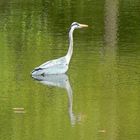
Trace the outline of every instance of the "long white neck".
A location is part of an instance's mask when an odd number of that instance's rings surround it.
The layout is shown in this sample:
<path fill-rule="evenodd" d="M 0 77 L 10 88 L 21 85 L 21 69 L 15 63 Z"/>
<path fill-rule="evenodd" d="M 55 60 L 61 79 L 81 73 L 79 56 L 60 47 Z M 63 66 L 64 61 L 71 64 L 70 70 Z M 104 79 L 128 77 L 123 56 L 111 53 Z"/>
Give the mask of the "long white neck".
<path fill-rule="evenodd" d="M 66 56 L 67 63 L 69 64 L 71 58 L 73 53 L 73 34 L 74 28 L 72 27 L 69 32 L 69 48 L 67 53 Z"/>

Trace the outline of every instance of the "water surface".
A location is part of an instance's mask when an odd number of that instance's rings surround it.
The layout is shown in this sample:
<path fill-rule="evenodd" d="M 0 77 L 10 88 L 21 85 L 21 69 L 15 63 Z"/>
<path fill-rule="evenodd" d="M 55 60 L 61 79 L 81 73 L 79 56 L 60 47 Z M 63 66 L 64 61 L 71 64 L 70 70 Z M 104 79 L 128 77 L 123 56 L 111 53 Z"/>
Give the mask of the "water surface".
<path fill-rule="evenodd" d="M 45 140 L 80 140 L 107 139 L 126 140 L 131 139 L 140 140 L 140 95 L 140 42 L 140 13 L 140 1 L 136 0 L 130 1 L 126 0 L 122 1 L 114 0 L 90 0 L 86 1 L 74 0 L 60 1 L 56 0 L 52 1 L 46 0 L 36 0 L 25 1 L 11 0 L 4 1 L 2 0 L 0 4 L 0 69 L 1 73 L 0 86 L 0 139 L 3 140 L 27 140 L 31 139 L 36 140 L 40 139 Z M 88 24 L 90 28 L 76 30 L 74 33 L 74 53 L 71 61 L 69 70 L 66 75 L 49 77 L 49 79 L 42 77 L 37 77 L 35 81 L 30 74 L 33 68 L 48 60 L 60 57 L 66 54 L 68 47 L 68 34 L 69 26 L 73 21 Z"/>

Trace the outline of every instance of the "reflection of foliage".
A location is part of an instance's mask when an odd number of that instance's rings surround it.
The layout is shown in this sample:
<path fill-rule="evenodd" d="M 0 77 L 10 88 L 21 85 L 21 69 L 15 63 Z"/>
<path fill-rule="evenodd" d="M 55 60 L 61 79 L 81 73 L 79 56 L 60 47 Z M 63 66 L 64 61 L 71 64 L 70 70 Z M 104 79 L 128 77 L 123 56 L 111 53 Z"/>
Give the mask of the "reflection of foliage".
<path fill-rule="evenodd" d="M 140 24 L 139 11 L 139 0 L 127 0 L 119 1 L 117 22 L 116 23 L 118 28 L 117 33 L 117 39 L 113 45 L 103 44 L 104 30 L 105 9 L 105 0 L 19 0 L 1 0 L 0 5 L 0 67 L 1 77 L 0 82 L 1 96 L 5 98 L 0 98 L 1 113 L 0 120 L 2 121 L 1 126 L 3 139 L 11 133 L 10 137 L 17 136 L 12 139 L 33 139 L 29 137 L 32 136 L 36 139 L 56 139 L 64 139 L 57 136 L 62 132 L 61 136 L 65 135 L 66 139 L 73 137 L 76 139 L 97 139 L 97 134 L 98 130 L 107 129 L 106 133 L 107 139 L 116 139 L 115 134 L 119 134 L 115 130 L 119 128 L 120 134 L 122 137 L 123 133 L 130 135 L 136 139 L 139 135 L 139 104 L 139 93 L 140 89 L 139 84 L 139 62 L 140 57 L 139 52 Z M 66 53 L 67 49 L 67 31 L 72 21 L 76 21 L 89 24 L 89 29 L 85 30 L 75 31 L 74 36 L 74 54 L 70 68 L 69 74 L 73 84 L 74 96 L 74 111 L 84 113 L 84 123 L 73 129 L 66 125 L 67 119 L 65 112 L 67 105 L 66 95 L 62 94 L 64 91 L 57 89 L 43 87 L 31 81 L 30 72 L 35 66 L 51 58 L 59 57 Z M 24 117 L 13 116 L 9 110 L 14 107 L 23 107 L 28 109 Z M 110 36 L 113 32 L 107 32 Z M 11 105 L 22 105 L 23 106 L 13 106 Z M 115 48 L 111 47 L 115 44 Z M 56 108 L 60 108 L 59 112 Z M 61 127 L 62 131 L 58 131 Z M 123 138 L 118 136 L 118 139 Z"/>
<path fill-rule="evenodd" d="M 139 0 L 129 1 L 123 0 L 125 1 L 121 1 L 120 6 L 120 14 L 121 14 L 119 18 L 120 22 L 119 30 L 120 32 L 119 31 L 120 37 L 120 41 L 124 42 L 124 41 L 132 43 L 136 43 L 137 41 L 139 44 L 140 40 L 138 39 L 140 36 L 140 27 L 139 25 L 140 21 L 140 17 L 139 10 L 138 10 L 140 6 L 140 2 Z"/>

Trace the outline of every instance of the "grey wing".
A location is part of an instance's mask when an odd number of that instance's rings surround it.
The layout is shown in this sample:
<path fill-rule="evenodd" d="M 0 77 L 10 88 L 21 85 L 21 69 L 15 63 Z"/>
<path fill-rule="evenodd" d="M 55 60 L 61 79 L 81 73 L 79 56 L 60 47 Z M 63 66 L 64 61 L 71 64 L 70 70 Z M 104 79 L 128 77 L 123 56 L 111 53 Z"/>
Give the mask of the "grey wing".
<path fill-rule="evenodd" d="M 38 67 L 34 69 L 44 69 L 55 66 L 56 65 L 61 65 L 62 64 L 63 65 L 64 64 L 65 66 L 66 62 L 66 58 L 64 57 L 62 57 L 57 59 L 51 60 L 49 61 L 44 63 Z"/>

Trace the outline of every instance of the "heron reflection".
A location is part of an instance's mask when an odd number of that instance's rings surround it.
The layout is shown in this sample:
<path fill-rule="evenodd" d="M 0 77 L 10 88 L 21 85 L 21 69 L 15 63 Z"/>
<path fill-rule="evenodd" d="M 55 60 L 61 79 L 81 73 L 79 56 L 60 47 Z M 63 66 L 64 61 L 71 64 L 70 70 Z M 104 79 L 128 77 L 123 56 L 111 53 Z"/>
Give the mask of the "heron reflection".
<path fill-rule="evenodd" d="M 75 125 L 77 119 L 78 122 L 79 120 L 79 118 L 76 119 L 76 117 L 73 112 L 72 110 L 73 104 L 73 93 L 69 80 L 68 76 L 65 74 L 61 74 L 57 75 L 53 75 L 41 76 L 43 75 L 32 76 L 34 79 L 45 85 L 52 86 L 53 86 L 66 89 L 68 97 L 68 109 L 70 120 L 72 125 Z"/>

